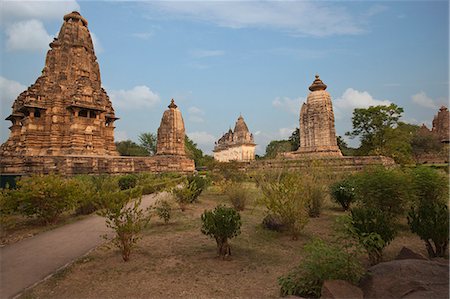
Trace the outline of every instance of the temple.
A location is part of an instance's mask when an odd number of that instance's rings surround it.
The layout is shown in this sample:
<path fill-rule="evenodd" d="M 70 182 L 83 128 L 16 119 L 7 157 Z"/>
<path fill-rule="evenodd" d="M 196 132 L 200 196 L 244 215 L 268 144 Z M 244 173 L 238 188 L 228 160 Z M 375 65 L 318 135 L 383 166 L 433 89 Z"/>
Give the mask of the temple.
<path fill-rule="evenodd" d="M 308 89 L 311 91 L 307 97 L 307 101 L 302 105 L 300 113 L 300 148 L 296 151 L 300 154 L 316 156 L 342 156 L 341 152 L 337 144 L 334 119 L 334 115 L 331 98 L 330 94 L 326 91 L 327 85 L 325 85 L 317 74 L 314 81 Z"/>
<path fill-rule="evenodd" d="M 444 106 L 442 106 L 439 110 L 437 114 L 434 118 L 432 122 L 432 132 L 438 135 L 439 138 L 442 143 L 449 143 L 449 133 L 450 135 L 449 125 L 450 117 L 448 108 Z"/>
<path fill-rule="evenodd" d="M 184 122 L 180 111 L 172 98 L 170 105 L 168 107 L 169 109 L 164 112 L 162 117 L 160 126 L 157 132 L 157 155 L 185 155 L 185 131 Z"/>
<path fill-rule="evenodd" d="M 215 144 L 214 153 L 214 159 L 220 162 L 239 161 L 251 161 L 255 159 L 255 149 L 256 145 L 254 142 L 253 136 L 250 132 L 242 116 L 240 116 L 236 122 L 235 127 L 233 132 L 230 127 L 228 132 L 223 135 Z"/>

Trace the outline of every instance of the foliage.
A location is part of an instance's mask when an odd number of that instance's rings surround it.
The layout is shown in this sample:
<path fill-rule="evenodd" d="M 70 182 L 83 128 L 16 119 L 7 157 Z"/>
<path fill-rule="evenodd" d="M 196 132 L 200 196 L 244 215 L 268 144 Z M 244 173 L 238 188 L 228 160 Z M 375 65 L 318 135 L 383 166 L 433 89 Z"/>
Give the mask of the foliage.
<path fill-rule="evenodd" d="M 149 133 L 142 133 L 138 136 L 139 142 L 140 147 L 144 148 L 146 151 L 148 155 L 152 156 L 156 154 L 157 144 L 157 138 L 156 134 L 148 132 Z"/>
<path fill-rule="evenodd" d="M 155 211 L 159 218 L 165 221 L 163 222 L 167 224 L 170 220 L 171 216 L 171 207 L 170 203 L 166 200 L 163 199 L 156 202 Z"/>
<path fill-rule="evenodd" d="M 319 217 L 323 206 L 323 204 L 325 197 L 325 193 L 322 186 L 318 185 L 313 182 L 309 186 L 308 184 L 307 189 L 308 207 L 308 213 L 310 217 Z"/>
<path fill-rule="evenodd" d="M 288 139 L 291 144 L 291 151 L 295 151 L 299 148 L 300 144 L 300 133 L 299 128 L 296 128 L 292 133 Z"/>
<path fill-rule="evenodd" d="M 260 202 L 267 208 L 270 213 L 280 217 L 290 232 L 294 240 L 297 239 L 299 234 L 309 220 L 308 215 L 308 200 L 304 193 L 305 193 L 305 187 L 299 174 L 293 173 L 281 173 L 276 177 L 272 174 L 267 174 L 258 178 L 258 184 L 263 194 Z"/>
<path fill-rule="evenodd" d="M 69 211 L 75 206 L 76 198 L 78 190 L 76 182 L 72 179 L 65 179 L 57 175 L 34 175 L 30 177 L 22 177 L 17 184 L 17 189 L 11 191 L 7 199 L 15 202 L 15 209 L 21 214 L 31 217 L 35 217 L 47 224 L 52 224 L 56 222 L 62 213 Z"/>
<path fill-rule="evenodd" d="M 343 155 L 344 156 L 352 156 L 356 155 L 356 149 L 348 146 L 348 145 L 345 141 L 341 136 L 337 136 L 337 144 Z"/>
<path fill-rule="evenodd" d="M 185 149 L 187 157 L 195 161 L 195 166 L 198 167 L 205 166 L 210 167 L 214 165 L 214 158 L 208 155 L 204 155 L 201 149 L 198 148 L 197 144 L 190 139 L 186 134 L 185 137 Z"/>
<path fill-rule="evenodd" d="M 121 176 L 118 181 L 118 184 L 121 190 L 125 190 L 130 189 L 136 187 L 137 183 L 137 179 L 136 175 L 130 174 L 122 176 Z"/>
<path fill-rule="evenodd" d="M 224 258 L 231 255 L 231 249 L 228 240 L 239 235 L 240 234 L 241 220 L 240 214 L 235 209 L 220 205 L 212 211 L 205 210 L 205 212 L 201 215 L 202 225 L 201 231 L 202 233 L 215 239 L 217 244 L 217 252 L 220 257 Z"/>
<path fill-rule="evenodd" d="M 277 215 L 273 214 L 267 214 L 263 219 L 262 224 L 264 228 L 275 231 L 280 232 L 286 230 L 286 226 L 282 221 L 281 217 Z"/>
<path fill-rule="evenodd" d="M 118 191 L 119 188 L 116 177 L 108 175 L 100 175 L 96 176 L 86 175 L 75 177 L 78 193 L 76 200 L 76 209 L 75 213 L 78 215 L 85 215 L 90 214 L 103 207 L 104 207 L 109 195 L 109 193 Z"/>
<path fill-rule="evenodd" d="M 176 200 L 180 207 L 181 211 L 185 211 L 187 203 L 188 204 L 194 202 L 198 193 L 198 191 L 195 185 L 196 184 L 182 184 L 184 185 L 180 187 L 176 187 L 172 189 L 172 193 L 175 197 Z"/>
<path fill-rule="evenodd" d="M 408 223 L 412 232 L 417 234 L 425 243 L 428 253 L 430 257 L 443 257 L 447 254 L 449 229 L 448 208 L 447 201 L 448 197 L 448 183 L 446 175 L 438 171 L 424 167 L 419 167 L 413 171 L 413 187 L 416 198 L 408 214 Z"/>
<path fill-rule="evenodd" d="M 248 190 L 243 183 L 241 183 L 233 182 L 227 186 L 226 191 L 225 189 L 225 194 L 228 198 L 233 206 L 237 211 L 243 211 L 245 208 L 247 202 L 248 202 L 250 195 Z"/>
<path fill-rule="evenodd" d="M 205 189 L 206 189 L 210 182 L 209 181 L 206 177 L 204 177 L 197 175 L 191 175 L 187 177 L 188 185 L 190 185 L 193 187 L 190 189 L 195 190 L 195 192 L 193 198 L 191 199 L 191 203 L 195 201 Z"/>
<path fill-rule="evenodd" d="M 245 172 L 241 171 L 239 168 L 239 163 L 235 161 L 229 161 L 231 162 L 221 163 L 216 163 L 213 174 L 213 178 L 215 182 L 231 181 L 232 182 L 240 182 L 248 180 L 248 177 Z"/>
<path fill-rule="evenodd" d="M 276 158 L 279 153 L 288 152 L 292 151 L 292 145 L 290 141 L 288 140 L 273 140 L 266 146 L 266 150 L 264 158 L 270 159 L 275 158 Z"/>
<path fill-rule="evenodd" d="M 107 205 L 105 209 L 100 211 L 98 214 L 106 218 L 106 226 L 114 231 L 115 235 L 112 241 L 115 246 L 121 250 L 122 258 L 125 262 L 129 261 L 130 255 L 133 249 L 141 237 L 140 234 L 143 229 L 147 226 L 150 220 L 151 214 L 141 209 L 140 206 L 142 199 L 140 191 L 130 190 L 112 193 Z M 134 198 L 138 198 L 136 200 L 132 201 Z"/>
<path fill-rule="evenodd" d="M 402 122 L 399 122 L 396 128 L 386 128 L 384 135 L 384 142 L 383 146 L 378 150 L 380 151 L 372 150 L 368 154 L 380 154 L 389 157 L 393 158 L 395 162 L 402 165 L 414 163 L 413 155 L 413 151 L 411 143 L 414 135 L 418 127 L 414 125 L 407 124 Z"/>
<path fill-rule="evenodd" d="M 354 200 L 356 195 L 355 192 L 355 188 L 353 183 L 351 179 L 349 178 L 348 178 L 341 181 L 334 183 L 330 188 L 330 192 L 333 199 L 339 204 L 340 204 L 345 211 L 349 210 L 351 204 Z"/>
<path fill-rule="evenodd" d="M 116 142 L 115 144 L 117 150 L 121 156 L 148 156 L 148 153 L 146 149 L 140 146 L 134 142 L 130 140 L 126 140 L 124 141 Z"/>
<path fill-rule="evenodd" d="M 439 153 L 443 150 L 444 146 L 441 142 L 438 134 L 430 131 L 426 128 L 422 129 L 422 128 L 416 131 L 412 138 L 411 143 L 413 155 L 417 157 L 422 154 L 429 154 L 427 153 L 435 154 Z"/>
<path fill-rule="evenodd" d="M 358 282 L 364 272 L 363 268 L 356 256 L 349 253 L 340 246 L 326 243 L 318 238 L 305 245 L 304 248 L 306 255 L 301 264 L 288 274 L 279 278 L 278 281 L 281 287 L 281 296 L 294 295 L 310 298 L 311 297 L 316 298 L 320 297 L 322 285 L 325 280 L 334 279 L 339 279 L 348 281 L 354 284 Z"/>
<path fill-rule="evenodd" d="M 150 182 L 146 182 L 142 187 L 142 193 L 143 195 L 150 194 L 163 191 L 174 187 L 180 183 L 185 179 L 181 177 L 172 179 L 168 178 L 154 179 L 154 180 Z"/>

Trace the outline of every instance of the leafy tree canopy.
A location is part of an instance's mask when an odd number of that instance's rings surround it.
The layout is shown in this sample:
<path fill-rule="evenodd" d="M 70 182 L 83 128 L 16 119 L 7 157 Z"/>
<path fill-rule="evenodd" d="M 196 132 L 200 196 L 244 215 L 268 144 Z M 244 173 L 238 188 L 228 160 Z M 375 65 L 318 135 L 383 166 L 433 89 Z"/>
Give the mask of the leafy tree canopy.
<path fill-rule="evenodd" d="M 157 144 L 157 138 L 156 134 L 148 132 L 149 133 L 141 133 L 138 137 L 139 141 L 139 145 L 147 151 L 148 155 L 152 156 L 156 154 Z"/>

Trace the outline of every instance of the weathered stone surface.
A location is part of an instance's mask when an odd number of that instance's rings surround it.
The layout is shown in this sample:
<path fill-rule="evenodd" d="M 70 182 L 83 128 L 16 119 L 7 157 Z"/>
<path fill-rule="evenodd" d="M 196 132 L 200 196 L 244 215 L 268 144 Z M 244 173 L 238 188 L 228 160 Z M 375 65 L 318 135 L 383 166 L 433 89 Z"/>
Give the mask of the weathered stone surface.
<path fill-rule="evenodd" d="M 178 108 L 173 99 L 168 107 L 169 109 L 165 111 L 162 117 L 160 125 L 158 129 L 157 136 L 157 155 L 178 155 L 185 156 L 185 130 L 184 123 L 181 112 Z"/>
<path fill-rule="evenodd" d="M 449 137 L 450 131 L 449 127 L 450 117 L 448 108 L 444 106 L 442 106 L 437 114 L 434 118 L 432 123 L 433 127 L 432 128 L 432 132 L 436 133 L 439 137 L 440 138 L 441 142 L 449 143 Z"/>
<path fill-rule="evenodd" d="M 12 122 L 9 139 L 2 145 L 0 152 L 2 156 L 15 155 L 118 155 L 114 143 L 114 123 L 116 119 L 113 107 L 106 92 L 101 86 L 100 72 L 86 20 L 77 12 L 73 12 L 64 16 L 64 21 L 58 36 L 50 44 L 42 74 L 28 89 L 21 93 L 13 103 L 11 115 L 6 119 Z"/>
<path fill-rule="evenodd" d="M 300 113 L 300 146 L 296 153 L 290 153 L 294 155 L 298 154 L 314 156 L 342 156 L 341 152 L 337 144 L 334 120 L 334 115 L 331 98 L 330 94 L 325 90 L 327 87 L 317 75 L 313 83 L 309 88 L 311 92 L 308 96 L 306 102 L 302 105 Z"/>
<path fill-rule="evenodd" d="M 428 260 L 426 257 L 419 253 L 417 253 L 410 249 L 406 247 L 403 247 L 400 251 L 396 258 L 396 260 L 409 259 L 415 259 L 424 260 Z"/>
<path fill-rule="evenodd" d="M 344 280 L 326 280 L 323 284 L 321 291 L 321 298 L 328 299 L 363 299 L 363 293 L 361 289 Z"/>
<path fill-rule="evenodd" d="M 223 135 L 215 144 L 214 153 L 214 159 L 221 162 L 238 161 L 251 161 L 255 159 L 255 150 L 256 144 L 254 143 L 254 139 L 247 126 L 242 116 L 240 116 L 236 122 L 235 127 L 233 132 L 230 127 L 228 132 Z"/>
<path fill-rule="evenodd" d="M 385 299 L 392 298 L 422 298 L 426 299 L 435 298 L 449 298 L 449 267 L 448 262 L 444 264 L 433 261 L 406 259 L 408 260 L 396 260 L 379 264 L 369 268 L 368 273 L 363 279 L 360 286 L 364 293 L 364 298 L 381 298 Z"/>

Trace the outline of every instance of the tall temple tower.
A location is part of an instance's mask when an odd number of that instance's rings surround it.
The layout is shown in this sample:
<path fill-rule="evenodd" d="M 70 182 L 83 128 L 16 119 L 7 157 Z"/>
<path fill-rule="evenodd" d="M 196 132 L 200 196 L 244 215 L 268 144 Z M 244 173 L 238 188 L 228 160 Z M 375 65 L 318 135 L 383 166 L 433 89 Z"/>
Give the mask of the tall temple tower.
<path fill-rule="evenodd" d="M 307 102 L 302 105 L 300 113 L 300 146 L 296 153 L 303 154 L 325 156 L 343 156 L 337 144 L 335 129 L 334 116 L 330 94 L 326 91 L 327 85 L 325 85 L 317 74 L 314 81 L 308 89 L 311 91 L 307 98 Z"/>
<path fill-rule="evenodd" d="M 4 157 L 12 155 L 33 156 L 84 155 L 118 155 L 114 143 L 114 122 L 117 118 L 106 91 L 102 88 L 99 68 L 87 22 L 79 13 L 75 11 L 64 16 L 64 22 L 57 37 L 50 44 L 42 74 L 28 89 L 21 93 L 13 103 L 11 115 L 6 118 L 12 122 L 9 139 L 0 147 L 0 155 Z"/>
<path fill-rule="evenodd" d="M 185 156 L 185 128 L 184 123 L 181 112 L 178 108 L 173 99 L 172 99 L 170 104 L 168 108 L 163 114 L 160 126 L 157 132 L 157 155 L 176 155 Z"/>

